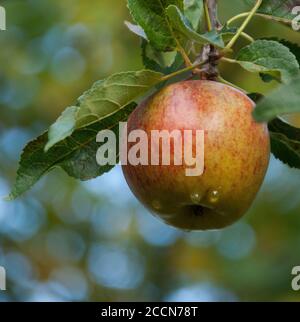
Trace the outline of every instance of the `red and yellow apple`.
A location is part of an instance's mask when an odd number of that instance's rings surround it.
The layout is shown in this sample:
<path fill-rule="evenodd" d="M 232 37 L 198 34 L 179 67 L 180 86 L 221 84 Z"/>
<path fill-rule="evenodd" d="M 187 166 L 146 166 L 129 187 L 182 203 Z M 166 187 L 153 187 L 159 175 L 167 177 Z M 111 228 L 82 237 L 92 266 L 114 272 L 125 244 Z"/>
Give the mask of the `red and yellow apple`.
<path fill-rule="evenodd" d="M 270 143 L 268 131 L 266 124 L 256 123 L 252 117 L 252 112 L 255 107 L 255 103 L 240 91 L 227 85 L 211 81 L 195 80 L 184 81 L 167 86 L 156 94 L 143 101 L 132 113 L 128 121 L 128 132 L 138 129 L 143 130 L 150 136 L 151 130 L 181 130 L 204 130 L 204 173 L 199 176 L 186 176 L 186 163 L 180 166 L 172 165 L 122 165 L 124 175 L 129 186 L 133 193 L 150 211 L 158 216 L 165 222 L 173 226 L 187 230 L 201 230 L 221 228 L 231 224 L 240 218 L 248 209 L 252 203 L 262 183 L 268 166 L 270 153 Z"/>

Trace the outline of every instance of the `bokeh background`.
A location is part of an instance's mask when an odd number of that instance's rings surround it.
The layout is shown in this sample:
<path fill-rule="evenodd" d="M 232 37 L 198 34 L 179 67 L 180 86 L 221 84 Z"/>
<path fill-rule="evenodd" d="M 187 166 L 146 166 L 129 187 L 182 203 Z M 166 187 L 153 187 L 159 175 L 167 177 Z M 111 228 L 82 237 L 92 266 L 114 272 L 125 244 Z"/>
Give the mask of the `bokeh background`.
<path fill-rule="evenodd" d="M 300 300 L 300 293 L 291 289 L 292 267 L 300 264 L 300 171 L 290 169 L 272 158 L 265 182 L 255 202 L 245 218 L 229 228 L 219 231 L 187 233 L 171 228 L 151 216 L 135 199 L 127 187 L 119 167 L 97 179 L 86 182 L 75 181 L 60 170 L 54 170 L 23 197 L 13 202 L 0 201 L 0 264 L 7 269 L 7 291 L 0 292 L 0 301 L 141 301 L 187 301 Z M 77 97 L 95 81 L 115 72 L 140 69 L 142 65 L 137 37 L 128 32 L 123 22 L 130 19 L 125 0 L 10 0 L 0 2 L 7 10 L 7 30 L 0 33 L 0 196 L 6 195 L 13 183 L 20 153 L 25 143 L 45 130 L 57 117 L 63 109 L 73 103 Z M 275 85 L 260 82 L 259 77 L 251 75 L 234 66 L 220 66 L 225 78 L 250 91 L 259 89 L 265 94 Z M 255 18 L 247 30 L 256 37 L 274 36 L 299 42 L 300 35 L 286 28 Z M 240 0 L 220 1 L 220 17 L 224 20 L 246 9 Z M 300 125 L 296 115 L 291 121 Z"/>

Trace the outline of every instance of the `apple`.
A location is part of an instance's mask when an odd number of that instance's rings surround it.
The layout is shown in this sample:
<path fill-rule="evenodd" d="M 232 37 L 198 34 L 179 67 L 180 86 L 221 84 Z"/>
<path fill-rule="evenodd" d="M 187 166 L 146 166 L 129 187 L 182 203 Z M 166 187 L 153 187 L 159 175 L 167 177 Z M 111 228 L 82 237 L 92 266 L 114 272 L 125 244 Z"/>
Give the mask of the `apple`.
<path fill-rule="evenodd" d="M 204 130 L 204 173 L 199 176 L 186 176 L 186 164 L 179 166 L 172 164 L 168 166 L 164 165 L 122 165 L 123 173 L 128 184 L 133 193 L 145 207 L 168 224 L 186 230 L 197 230 L 218 229 L 230 225 L 244 215 L 252 203 L 263 181 L 268 166 L 270 155 L 270 140 L 267 125 L 262 123 L 256 123 L 252 117 L 252 112 L 256 104 L 242 92 L 230 86 L 213 81 L 201 80 L 181 81 L 167 86 L 157 93 L 143 101 L 131 114 L 128 121 L 128 132 L 138 129 L 143 130 L 150 135 L 151 130 Z M 128 143 L 130 148 L 134 143 Z"/>

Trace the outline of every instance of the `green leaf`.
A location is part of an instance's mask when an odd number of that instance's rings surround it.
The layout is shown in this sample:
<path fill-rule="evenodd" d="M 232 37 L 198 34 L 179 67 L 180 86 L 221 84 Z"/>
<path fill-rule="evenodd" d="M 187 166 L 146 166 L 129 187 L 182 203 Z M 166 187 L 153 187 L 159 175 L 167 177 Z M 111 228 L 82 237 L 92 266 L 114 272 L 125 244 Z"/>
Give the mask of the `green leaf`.
<path fill-rule="evenodd" d="M 224 43 L 221 35 L 215 30 L 213 30 L 204 34 L 200 34 L 193 30 L 192 26 L 188 20 L 179 9 L 179 8 L 171 4 L 166 10 L 168 16 L 173 29 L 176 33 L 198 43 L 203 44 L 209 43 L 216 46 L 220 48 L 224 48 Z"/>
<path fill-rule="evenodd" d="M 184 3 L 184 13 L 194 30 L 197 31 L 199 30 L 200 24 L 204 16 L 204 11 L 203 0 L 185 0 Z"/>
<path fill-rule="evenodd" d="M 300 63 L 300 47 L 296 44 L 284 39 L 280 39 L 275 37 L 269 37 L 263 39 L 276 41 L 287 47 L 293 53 L 296 58 L 298 62 L 299 65 Z M 272 81 L 275 79 L 270 75 L 262 74 L 260 75 L 263 81 L 268 82 Z"/>
<path fill-rule="evenodd" d="M 179 6 L 183 11 L 183 0 L 128 0 L 128 7 L 133 18 L 136 23 L 140 25 L 145 32 L 150 43 L 156 50 L 161 51 L 173 51 L 176 47 L 176 42 L 172 33 L 172 30 L 165 12 L 165 8 L 172 4 Z"/>
<path fill-rule="evenodd" d="M 143 70 L 136 72 L 126 72 L 113 75 L 104 80 L 99 81 L 94 84 L 91 89 L 85 92 L 78 100 L 78 106 L 69 108 L 65 111 L 49 129 L 49 140 L 45 147 L 46 152 L 54 145 L 72 133 L 75 129 L 83 127 L 111 116 L 113 114 L 126 106 L 140 96 L 145 94 L 161 80 L 162 74 L 148 70 Z"/>
<path fill-rule="evenodd" d="M 56 167 L 60 167 L 66 171 L 72 177 L 83 180 L 87 180 L 98 176 L 110 170 L 113 166 L 99 166 L 96 161 L 96 152 L 100 145 L 95 139 L 98 132 L 105 129 L 110 129 L 115 132 L 118 140 L 118 130 L 119 122 L 126 121 L 129 115 L 136 107 L 136 103 L 132 103 L 113 114 L 110 118 L 105 118 L 86 127 L 75 130 L 73 134 L 57 144 L 45 154 L 44 147 L 47 142 L 48 136 L 47 132 L 31 142 L 27 144 L 22 154 L 15 184 L 8 198 L 11 200 L 16 198 L 29 189 L 46 173 Z"/>
<path fill-rule="evenodd" d="M 174 62 L 176 58 L 177 54 L 177 52 L 176 51 L 170 52 L 159 52 L 154 49 L 150 44 L 147 44 L 145 47 L 145 56 L 160 66 L 166 68 L 171 67 Z"/>
<path fill-rule="evenodd" d="M 259 102 L 253 113 L 255 119 L 260 122 L 269 121 L 276 117 L 276 116 L 284 114 L 300 112 L 300 74 L 288 84 L 284 84 L 280 86 L 269 94 Z"/>
<path fill-rule="evenodd" d="M 292 126 L 285 122 L 277 118 L 272 121 L 268 125 L 270 133 L 271 139 L 271 151 L 275 157 L 291 167 L 300 169 L 300 129 Z"/>
<path fill-rule="evenodd" d="M 177 52 L 160 52 L 154 49 L 148 42 L 144 40 L 141 45 L 142 49 L 142 57 L 145 68 L 153 70 L 165 74 L 169 74 L 179 69 L 183 64 L 183 60 L 181 55 Z"/>
<path fill-rule="evenodd" d="M 278 41 L 284 45 L 284 46 L 288 47 L 290 51 L 294 54 L 300 66 L 300 47 L 299 45 L 288 41 L 283 39 L 282 39 Z"/>
<path fill-rule="evenodd" d="M 300 46 L 298 44 L 290 42 L 290 41 L 283 39 L 281 39 L 274 37 L 270 38 L 265 38 L 268 40 L 273 40 L 279 42 L 283 45 L 287 47 L 295 56 L 300 66 Z"/>
<path fill-rule="evenodd" d="M 286 24 L 291 25 L 292 21 L 295 17 L 296 16 L 292 14 L 292 10 L 295 6 L 299 6 L 300 4 L 299 0 L 263 0 L 262 4 L 258 10 L 257 13 L 264 14 L 269 16 L 274 17 L 274 19 Z M 252 6 L 254 6 L 256 2 L 256 0 L 246 0 L 246 3 Z"/>
<path fill-rule="evenodd" d="M 254 72 L 268 74 L 275 78 L 280 79 L 282 82 L 287 83 L 298 73 L 299 69 L 299 65 L 297 61 L 295 56 L 291 53 L 289 49 L 283 45 L 275 41 L 265 40 L 257 40 L 251 44 L 241 49 L 237 56 L 236 60 L 242 67 L 251 72 Z"/>
<path fill-rule="evenodd" d="M 96 137 L 99 131 L 106 129 L 110 129 L 115 132 L 118 140 L 119 122 L 123 122 L 127 120 L 128 116 L 132 112 L 136 105 L 133 101 L 145 94 L 154 86 L 161 82 L 163 74 L 147 70 L 137 72 L 127 72 L 113 75 L 104 80 L 96 82 L 91 89 L 85 92 L 78 100 L 78 105 L 67 108 L 47 132 L 28 144 L 22 154 L 15 184 L 10 195 L 10 199 L 14 199 L 27 190 L 43 175 L 55 167 L 60 167 L 66 171 L 69 175 L 82 180 L 85 180 L 96 177 L 111 169 L 113 166 L 99 166 L 96 161 L 96 152 L 100 145 L 96 141 Z"/>
<path fill-rule="evenodd" d="M 133 33 L 142 38 L 146 40 L 148 40 L 146 35 L 143 29 L 138 25 L 133 24 L 127 21 L 124 22 L 128 29 Z"/>
<path fill-rule="evenodd" d="M 46 145 L 45 146 L 45 151 L 46 151 L 55 144 L 59 141 L 64 139 L 72 134 L 75 129 L 76 125 L 76 115 L 78 112 L 79 107 L 77 106 L 72 106 L 65 109 L 65 110 L 57 120 L 50 128 L 48 133 L 48 137 L 49 139 Z"/>

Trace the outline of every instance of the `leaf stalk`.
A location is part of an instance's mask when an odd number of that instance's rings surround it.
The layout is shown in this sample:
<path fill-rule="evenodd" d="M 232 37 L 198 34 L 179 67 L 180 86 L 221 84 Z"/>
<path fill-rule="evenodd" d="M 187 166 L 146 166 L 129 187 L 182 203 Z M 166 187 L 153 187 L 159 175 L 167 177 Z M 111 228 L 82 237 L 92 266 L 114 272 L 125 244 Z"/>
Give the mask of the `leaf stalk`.
<path fill-rule="evenodd" d="M 161 78 L 161 82 L 166 81 L 174 77 L 186 72 L 191 71 L 200 67 L 208 63 L 208 60 L 200 62 L 199 63 L 193 64 L 192 65 L 177 71 L 170 74 L 166 75 Z"/>
<path fill-rule="evenodd" d="M 251 10 L 247 16 L 247 17 L 237 32 L 234 36 L 226 46 L 224 50 L 225 51 L 227 51 L 231 49 L 240 36 L 241 34 L 247 26 L 261 5 L 262 4 L 262 0 L 257 0 L 256 4 L 255 5 L 252 10 Z M 232 18 L 231 21 L 232 23 Z"/>

